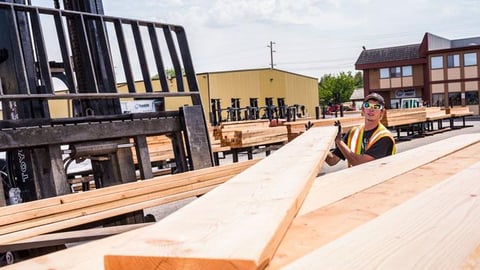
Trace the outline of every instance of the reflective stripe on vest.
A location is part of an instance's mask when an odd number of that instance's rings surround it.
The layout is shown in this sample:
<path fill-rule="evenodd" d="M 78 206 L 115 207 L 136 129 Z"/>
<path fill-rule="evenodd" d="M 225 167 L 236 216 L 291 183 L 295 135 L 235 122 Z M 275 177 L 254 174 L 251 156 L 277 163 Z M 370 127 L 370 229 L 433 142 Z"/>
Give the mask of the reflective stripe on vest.
<path fill-rule="evenodd" d="M 347 144 L 351 151 L 357 154 L 361 154 L 363 137 L 364 131 L 364 125 L 352 128 L 350 132 L 348 137 Z M 365 151 L 366 151 L 383 137 L 388 137 L 393 141 L 392 155 L 396 153 L 395 141 L 392 135 L 389 130 L 385 128 L 382 124 L 379 124 L 377 128 L 371 136 L 367 144 Z"/>

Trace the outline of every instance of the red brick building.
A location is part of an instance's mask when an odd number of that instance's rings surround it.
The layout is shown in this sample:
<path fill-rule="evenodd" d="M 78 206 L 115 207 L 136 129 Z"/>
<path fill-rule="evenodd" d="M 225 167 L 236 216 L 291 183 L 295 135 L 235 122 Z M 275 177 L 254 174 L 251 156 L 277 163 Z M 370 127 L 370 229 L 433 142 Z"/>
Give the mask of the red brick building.
<path fill-rule="evenodd" d="M 479 114 L 480 106 L 479 102 L 480 90 L 480 71 L 479 66 L 480 58 L 480 37 L 451 40 L 426 32 L 420 44 L 413 44 L 393 47 L 374 49 L 363 49 L 355 64 L 355 69 L 363 71 L 365 95 L 373 91 L 380 93 L 386 100 L 387 108 L 408 107 L 415 107 L 422 103 L 431 106 L 468 106 L 475 114 Z"/>

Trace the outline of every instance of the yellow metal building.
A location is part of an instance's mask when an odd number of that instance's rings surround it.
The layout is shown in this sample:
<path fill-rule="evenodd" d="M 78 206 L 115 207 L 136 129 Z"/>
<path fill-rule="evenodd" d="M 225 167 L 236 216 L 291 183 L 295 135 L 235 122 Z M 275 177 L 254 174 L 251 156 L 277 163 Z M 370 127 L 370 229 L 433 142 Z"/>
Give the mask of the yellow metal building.
<path fill-rule="evenodd" d="M 197 80 L 201 95 L 203 105 L 207 119 L 210 123 L 211 106 L 210 101 L 213 99 L 220 99 L 222 108 L 230 107 L 232 98 L 240 98 L 240 107 L 249 106 L 250 98 L 257 98 L 259 107 L 265 107 L 265 98 L 272 98 L 273 104 L 277 106 L 277 98 L 284 98 L 285 104 L 291 106 L 296 104 L 305 106 L 305 112 L 306 116 L 315 116 L 315 107 L 319 105 L 318 98 L 318 79 L 302 75 L 276 69 L 264 68 L 266 69 L 257 69 L 201 73 L 197 74 Z M 175 109 L 185 104 L 192 104 L 188 98 L 171 98 L 165 101 L 166 110 Z M 142 81 L 139 81 L 135 84 L 137 92 L 144 92 L 144 85 Z M 169 81 L 169 87 L 170 91 L 176 91 L 176 79 L 174 78 Z M 158 80 L 152 81 L 153 89 L 161 89 Z M 127 85 L 119 85 L 119 92 L 127 92 Z M 184 78 L 184 84 L 188 90 L 188 85 Z"/>
<path fill-rule="evenodd" d="M 197 74 L 197 79 L 201 93 L 203 105 L 204 105 L 206 116 L 209 117 L 211 110 L 210 101 L 213 99 L 220 99 L 222 109 L 231 106 L 231 98 L 240 98 L 240 107 L 245 107 L 250 105 L 250 98 L 258 98 L 258 107 L 265 107 L 265 98 L 272 98 L 274 105 L 278 106 L 277 101 L 278 98 L 284 98 L 285 104 L 291 106 L 296 104 L 305 106 L 305 114 L 311 116 L 315 116 L 315 107 L 319 105 L 318 96 L 318 79 L 302 75 L 275 69 L 265 68 L 267 69 L 259 69 L 217 72 L 205 73 Z"/>

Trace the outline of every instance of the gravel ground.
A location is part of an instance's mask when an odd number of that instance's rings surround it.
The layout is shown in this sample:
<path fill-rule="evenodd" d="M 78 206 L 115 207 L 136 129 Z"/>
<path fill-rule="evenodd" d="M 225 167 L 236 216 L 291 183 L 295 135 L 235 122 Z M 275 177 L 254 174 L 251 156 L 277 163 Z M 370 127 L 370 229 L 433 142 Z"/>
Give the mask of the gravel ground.
<path fill-rule="evenodd" d="M 469 127 L 450 130 L 430 136 L 426 136 L 418 138 L 413 138 L 409 140 L 404 140 L 397 142 L 397 153 L 398 153 L 427 144 L 458 135 L 472 133 L 480 133 L 480 116 L 468 117 L 465 125 Z M 145 214 L 150 214 L 154 215 L 157 221 L 169 215 L 194 200 L 196 198 L 190 198 L 153 208 L 145 209 Z M 347 168 L 346 162 L 340 162 L 336 165 L 331 167 L 327 165 L 324 166 L 320 172 L 320 174 L 325 174 Z M 227 164 L 232 162 L 231 155 L 226 155 L 220 159 L 220 164 Z M 265 152 L 259 151 L 254 153 L 254 157 L 265 157 Z M 238 155 L 240 161 L 247 160 L 247 156 L 245 152 Z M 455 126 L 461 126 L 462 124 L 461 119 L 457 119 L 455 122 Z M 443 124 L 444 128 L 448 126 L 446 120 Z M 406 135 L 406 133 L 401 133 L 401 137 Z"/>

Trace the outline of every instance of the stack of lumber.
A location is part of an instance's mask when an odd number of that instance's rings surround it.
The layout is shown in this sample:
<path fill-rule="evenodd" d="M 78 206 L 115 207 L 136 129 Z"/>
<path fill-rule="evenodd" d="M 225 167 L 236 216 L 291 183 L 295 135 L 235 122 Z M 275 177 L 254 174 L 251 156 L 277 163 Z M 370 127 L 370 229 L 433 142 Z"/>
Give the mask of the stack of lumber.
<path fill-rule="evenodd" d="M 445 110 L 440 107 L 426 107 L 426 120 L 429 121 L 433 121 L 445 119 L 450 118 L 450 114 L 446 113 L 446 110 Z"/>
<path fill-rule="evenodd" d="M 178 174 L 157 177 L 149 180 L 140 181 L 78 193 L 49 198 L 0 208 L 0 245 L 46 233 L 52 232 L 132 212 L 186 198 L 197 196 L 205 193 L 256 163 L 258 159 L 245 162 L 236 163 Z"/>
<path fill-rule="evenodd" d="M 175 158 L 172 144 L 171 139 L 164 135 L 159 135 L 157 136 L 151 136 L 147 137 L 147 143 L 151 162 L 154 162 L 170 160 Z M 210 139 L 212 152 L 221 152 L 230 150 L 228 146 L 225 147 L 221 145 L 220 139 L 216 139 L 214 135 L 214 128 L 209 128 L 208 132 L 209 132 Z M 132 147 L 132 154 L 134 163 L 137 164 L 138 162 L 135 149 L 136 148 Z"/>
<path fill-rule="evenodd" d="M 451 115 L 446 113 L 446 110 L 443 109 L 439 107 L 426 107 L 426 124 L 428 131 L 424 132 L 425 135 L 432 135 L 439 132 L 443 132 L 449 130 L 451 129 L 449 128 L 444 128 L 443 125 L 443 120 L 446 119 L 451 119 Z M 438 129 L 434 132 L 433 123 L 436 120 Z"/>
<path fill-rule="evenodd" d="M 26 267 L 32 269 L 90 269 L 132 269 L 263 269 L 268 265 L 278 245 L 295 215 L 322 165 L 337 132 L 334 126 L 324 128 L 314 128 L 230 180 L 153 225 L 75 247 L 49 255 L 14 265 L 19 269 Z"/>
<path fill-rule="evenodd" d="M 341 122 L 342 128 L 342 132 L 345 133 L 353 127 L 358 126 L 364 123 L 364 117 L 356 115 L 355 116 L 347 117 L 331 118 L 311 120 L 305 120 L 290 122 L 282 123 L 287 127 L 288 137 L 288 141 L 290 141 L 297 137 L 304 132 L 309 127 L 318 127 L 333 126 L 336 120 Z"/>
<path fill-rule="evenodd" d="M 230 150 L 230 147 L 228 146 L 222 146 L 221 143 L 220 137 L 216 136 L 215 136 L 217 132 L 216 129 L 218 128 L 209 125 L 208 128 L 208 132 L 210 140 L 211 148 L 213 153 L 224 152 Z"/>
<path fill-rule="evenodd" d="M 241 148 L 253 146 L 263 145 L 267 145 L 281 143 L 285 143 L 288 141 L 287 134 L 287 130 L 285 126 L 278 126 L 274 127 L 260 128 L 245 129 L 234 132 L 234 135 L 230 142 L 230 147 L 235 148 Z"/>
<path fill-rule="evenodd" d="M 397 109 L 387 109 L 381 121 L 382 124 L 387 127 L 396 127 L 413 124 L 426 122 L 426 115 L 427 115 L 425 107 L 418 107 L 420 108 Z"/>
<path fill-rule="evenodd" d="M 471 134 L 451 138 L 392 156 L 318 178 L 305 202 L 277 251 L 276 256 L 272 261 L 272 269 L 358 269 L 478 269 L 480 262 L 478 258 L 478 250 L 480 239 L 477 229 L 480 224 L 480 204 L 478 182 L 479 158 L 474 155 L 480 150 L 480 134 Z"/>
<path fill-rule="evenodd" d="M 329 141 L 317 137 L 315 141 L 304 140 L 311 130 L 223 185 L 153 225 L 89 243 L 16 264 L 6 269 L 251 269 L 478 269 L 480 265 L 479 255 L 480 245 L 480 191 L 478 184 L 480 134 L 461 135 L 347 169 L 317 177 L 312 183 L 310 179 L 318 167 L 312 153 L 325 154 L 336 132 L 321 132 Z M 319 142 L 325 145 L 318 149 Z M 295 144 L 294 150 L 287 148 Z"/>
<path fill-rule="evenodd" d="M 251 130 L 258 129 L 262 129 L 269 128 L 270 124 L 269 120 L 265 119 L 259 120 L 251 120 L 232 122 L 226 122 L 214 128 L 214 132 L 213 135 L 215 139 L 219 139 L 221 142 L 221 146 L 230 146 L 231 142 L 234 141 L 235 133 L 237 131 Z"/>
<path fill-rule="evenodd" d="M 87 176 L 77 177 L 70 179 L 67 180 L 70 186 L 72 193 L 78 192 L 82 191 L 83 187 L 81 187 L 85 184 L 89 185 L 88 186 L 88 189 L 95 189 L 96 187 L 93 175 L 89 175 Z"/>
<path fill-rule="evenodd" d="M 157 136 L 150 136 L 146 138 L 147 140 L 148 148 L 151 162 L 170 160 L 168 159 L 174 159 L 174 154 L 171 140 L 165 135 L 159 135 Z M 138 163 L 138 158 L 137 160 L 136 152 L 134 147 L 132 147 L 132 154 L 135 165 Z M 133 139 L 132 142 L 133 144 Z"/>
<path fill-rule="evenodd" d="M 469 107 L 465 106 L 458 106 L 456 107 L 450 107 L 446 109 L 447 114 L 449 114 L 454 118 L 469 116 L 473 116 L 473 112 L 469 110 Z"/>

